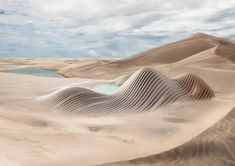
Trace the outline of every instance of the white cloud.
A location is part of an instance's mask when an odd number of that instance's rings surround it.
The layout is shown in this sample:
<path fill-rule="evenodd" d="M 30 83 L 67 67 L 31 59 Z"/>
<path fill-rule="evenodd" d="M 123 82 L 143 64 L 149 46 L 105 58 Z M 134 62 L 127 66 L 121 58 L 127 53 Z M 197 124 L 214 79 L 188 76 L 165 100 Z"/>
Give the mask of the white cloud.
<path fill-rule="evenodd" d="M 230 19 L 235 17 L 235 0 L 192 0 L 181 0 L 177 1 L 171 0 L 96 0 L 89 1 L 79 0 L 0 0 L 0 42 L 5 44 L 0 45 L 0 56 L 12 55 L 17 56 L 17 55 L 34 56 L 42 54 L 52 56 L 75 56 L 79 55 L 84 56 L 126 56 L 160 44 L 175 40 L 199 31 L 209 33 L 223 37 L 235 37 L 235 19 Z"/>

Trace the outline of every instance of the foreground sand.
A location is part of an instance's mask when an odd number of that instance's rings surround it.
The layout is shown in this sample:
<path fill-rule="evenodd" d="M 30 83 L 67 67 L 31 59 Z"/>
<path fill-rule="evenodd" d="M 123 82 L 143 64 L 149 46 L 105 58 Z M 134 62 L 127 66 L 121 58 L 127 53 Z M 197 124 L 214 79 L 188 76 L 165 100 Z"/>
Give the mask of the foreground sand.
<path fill-rule="evenodd" d="M 181 41 L 161 47 L 150 54 L 141 54 L 125 60 L 105 60 L 87 59 L 83 60 L 59 59 L 2 59 L 1 63 L 23 63 L 28 65 L 10 66 L 14 68 L 36 66 L 57 70 L 69 76 L 85 76 L 95 79 L 94 70 L 96 70 L 97 78 L 114 78 L 131 73 L 142 66 L 150 66 L 154 67 L 167 76 L 172 77 L 188 72 L 194 73 L 206 81 L 214 91 L 216 95 L 212 100 L 184 103 L 175 103 L 159 109 L 154 112 L 143 114 L 106 117 L 93 118 L 81 117 L 73 114 L 53 112 L 45 105 L 36 100 L 38 96 L 45 94 L 57 87 L 75 83 L 96 81 L 79 78 L 51 78 L 5 73 L 0 73 L 0 145 L 1 149 L 0 156 L 0 162 L 5 166 L 57 165 L 55 166 L 76 165 L 235 165 L 235 137 L 234 133 L 235 117 L 234 109 L 235 103 L 235 79 L 234 60 L 233 43 L 217 44 L 221 41 L 216 38 L 202 34 L 197 35 Z M 177 49 L 172 52 L 151 56 L 162 49 L 169 50 L 177 45 Z M 196 48 L 189 47 L 190 43 L 196 43 Z M 207 43 L 197 45 L 198 39 Z M 7 70 L 5 66 L 0 65 L 2 70 Z M 189 54 L 183 53 L 187 48 L 193 52 L 185 51 Z M 172 58 L 173 54 L 178 56 Z"/>
<path fill-rule="evenodd" d="M 99 164 L 136 158 L 165 151 L 180 145 L 190 140 L 204 131 L 229 113 L 234 106 L 235 95 L 233 93 L 229 94 L 218 95 L 215 99 L 208 101 L 172 105 L 161 109 L 154 113 L 143 115 L 116 117 L 90 118 L 82 118 L 67 114 L 61 114 L 52 112 L 48 112 L 47 108 L 35 101 L 35 97 L 53 87 L 81 81 L 80 79 L 52 78 L 35 77 L 1 73 L 0 75 L 4 80 L 1 79 L 1 93 L 0 97 L 1 101 L 1 132 L 0 143 L 2 148 L 1 155 L 1 161 L 8 165 L 37 165 L 49 163 L 47 165 L 82 165 Z M 225 126 L 232 135 L 233 123 Z M 207 140 L 207 136 L 202 138 Z M 219 140 L 223 138 L 218 137 Z"/>

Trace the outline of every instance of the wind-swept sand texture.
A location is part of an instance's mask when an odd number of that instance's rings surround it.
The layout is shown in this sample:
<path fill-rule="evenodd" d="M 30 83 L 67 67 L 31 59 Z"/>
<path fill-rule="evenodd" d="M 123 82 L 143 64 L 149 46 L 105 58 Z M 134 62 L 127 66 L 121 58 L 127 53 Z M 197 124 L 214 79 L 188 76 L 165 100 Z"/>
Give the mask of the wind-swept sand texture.
<path fill-rule="evenodd" d="M 148 165 L 154 166 L 167 165 L 186 165 L 184 166 L 193 165 L 191 166 L 203 165 L 230 166 L 235 165 L 235 109 L 234 109 L 221 120 L 201 134 L 188 142 L 182 145 L 162 153 L 158 154 L 131 160 L 127 161 L 105 164 L 103 165 L 112 166 L 116 166 L 121 165 L 126 166 L 126 165 L 130 166 L 135 165 L 141 166 Z"/>
<path fill-rule="evenodd" d="M 204 34 L 199 33 L 179 41 L 143 52 L 125 59 L 43 59 L 37 58 L 1 59 L 0 70 L 7 70 L 21 68 L 39 67 L 56 70 L 68 76 L 75 76 L 84 78 L 52 78 L 0 72 L 0 165 L 9 166 L 39 166 L 44 165 L 48 166 L 107 165 L 139 165 L 143 166 L 154 165 L 219 165 L 235 165 L 234 112 L 235 102 L 235 47 L 233 42 Z M 94 92 L 94 86 L 106 83 L 120 85 L 120 89 L 113 93 L 105 94 Z M 112 78 L 112 80 L 105 80 L 105 78 Z"/>

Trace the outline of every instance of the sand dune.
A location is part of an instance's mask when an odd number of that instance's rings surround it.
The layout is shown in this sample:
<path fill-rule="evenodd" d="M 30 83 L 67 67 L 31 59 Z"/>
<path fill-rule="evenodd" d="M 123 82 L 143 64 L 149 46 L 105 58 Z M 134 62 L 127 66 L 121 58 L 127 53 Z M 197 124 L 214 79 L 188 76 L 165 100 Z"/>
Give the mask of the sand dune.
<path fill-rule="evenodd" d="M 37 58 L 1 59 L 0 71 L 20 68 L 41 67 L 55 70 L 71 77 L 84 77 L 82 78 L 52 78 L 0 72 L 0 148 L 0 163 L 5 166 L 37 166 L 46 165 L 50 166 L 105 165 L 199 165 L 234 165 L 235 161 L 234 126 L 235 88 L 234 84 L 235 80 L 235 44 L 231 41 L 201 33 L 197 33 L 182 40 L 148 50 L 125 59 L 43 59 Z M 108 94 L 95 91 L 94 86 L 108 83 L 120 86 L 119 90 Z M 23 64 L 18 66 L 11 63 Z"/>
<path fill-rule="evenodd" d="M 210 63 L 214 63 L 213 61 L 221 63 L 227 62 L 234 63 L 234 56 L 235 44 L 225 39 L 218 38 L 202 33 L 198 33 L 179 41 L 148 50 L 125 59 L 123 59 L 112 61 L 108 61 L 100 63 L 94 62 L 94 64 L 85 65 L 81 67 L 75 67 L 69 70 L 70 76 L 84 77 L 89 78 L 93 78 L 97 77 L 102 78 L 111 78 L 119 76 L 125 73 L 129 73 L 135 71 L 143 66 L 153 66 L 163 64 L 167 64 L 182 61 L 186 60 L 187 64 L 194 63 L 198 61 L 207 61 Z"/>

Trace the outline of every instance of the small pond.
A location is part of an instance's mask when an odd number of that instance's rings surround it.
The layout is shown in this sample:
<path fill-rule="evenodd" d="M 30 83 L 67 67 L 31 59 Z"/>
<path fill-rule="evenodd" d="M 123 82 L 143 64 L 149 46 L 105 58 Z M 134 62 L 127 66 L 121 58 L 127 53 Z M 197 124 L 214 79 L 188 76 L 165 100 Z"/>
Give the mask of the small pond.
<path fill-rule="evenodd" d="M 101 93 L 111 93 L 115 91 L 120 87 L 114 84 L 102 84 L 100 85 L 96 85 L 93 90 Z"/>
<path fill-rule="evenodd" d="M 63 76 L 63 75 L 56 72 L 57 71 L 52 70 L 37 68 L 27 68 L 25 69 L 17 69 L 5 71 L 2 72 L 12 73 L 19 74 L 36 75 L 34 76 L 52 77 L 60 77 L 62 78 L 66 76 Z"/>

